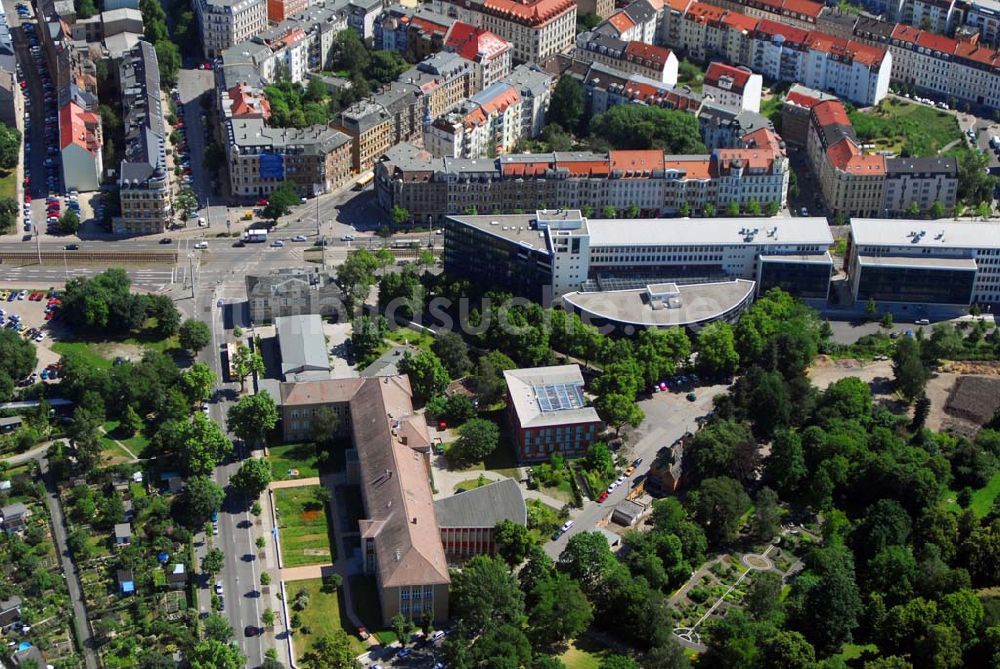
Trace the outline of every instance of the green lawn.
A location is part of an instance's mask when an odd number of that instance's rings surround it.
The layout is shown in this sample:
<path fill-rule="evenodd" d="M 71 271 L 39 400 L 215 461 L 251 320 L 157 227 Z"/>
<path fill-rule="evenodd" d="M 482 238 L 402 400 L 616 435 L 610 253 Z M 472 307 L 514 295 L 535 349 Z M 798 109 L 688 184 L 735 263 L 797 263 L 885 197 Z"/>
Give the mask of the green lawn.
<path fill-rule="evenodd" d="M 339 621 L 340 626 L 346 631 L 351 642 L 352 652 L 356 655 L 364 653 L 369 647 L 357 637 L 349 620 L 342 610 L 340 592 L 331 593 L 323 592 L 322 579 L 310 579 L 286 583 L 289 600 L 293 601 L 301 589 L 309 591 L 309 602 L 307 607 L 299 613 L 303 626 L 311 629 L 311 634 L 304 634 L 300 631 L 295 636 L 295 649 L 297 658 L 301 661 L 302 656 L 311 646 L 313 641 L 321 635 L 335 621 Z"/>
<path fill-rule="evenodd" d="M 992 508 L 994 501 L 1000 494 L 1000 472 L 997 472 L 985 486 L 977 490 L 973 493 L 970 507 L 978 518 L 984 517 Z M 945 494 L 945 502 L 948 509 L 958 512 L 962 510 L 957 501 L 958 491 L 948 490 Z"/>
<path fill-rule="evenodd" d="M 466 490 L 466 491 L 475 489 L 492 483 L 495 481 L 482 475 L 479 476 L 481 477 L 464 480 L 456 484 L 453 488 L 456 492 L 460 489 Z"/>
<path fill-rule="evenodd" d="M 114 364 L 112 360 L 101 354 L 99 344 L 79 342 L 53 341 L 51 345 L 52 350 L 62 356 L 74 353 L 82 357 L 95 367 L 102 368 L 109 368 Z"/>
<path fill-rule="evenodd" d="M 396 634 L 382 625 L 381 608 L 377 593 L 375 581 L 373 576 L 356 574 L 349 577 L 349 586 L 351 590 L 352 603 L 356 614 L 365 625 L 369 632 L 375 635 L 381 644 L 389 644 L 397 639 Z"/>
<path fill-rule="evenodd" d="M 862 645 L 854 644 L 843 644 L 841 652 L 837 656 L 846 662 L 860 657 L 867 652 L 877 652 L 877 647 L 873 644 Z"/>
<path fill-rule="evenodd" d="M 115 441 L 120 442 L 137 457 L 143 457 L 143 451 L 149 446 L 149 440 L 140 432 L 130 437 L 126 437 L 118 429 L 119 421 L 110 420 L 103 424 L 106 435 L 101 438 L 104 445 L 102 450 L 107 456 L 117 458 L 121 461 L 132 461 L 132 456 Z"/>
<path fill-rule="evenodd" d="M 859 138 L 863 143 L 874 143 L 877 150 L 888 150 L 899 153 L 906 147 L 913 156 L 933 156 L 951 142 L 964 139 L 955 116 L 927 106 L 885 98 L 877 107 L 867 112 L 853 111 L 848 115 Z"/>
<path fill-rule="evenodd" d="M 273 492 L 278 514 L 279 536 L 284 567 L 291 567 L 316 564 L 330 564 L 334 558 L 327 516 L 328 506 L 325 501 L 326 489 L 319 485 L 296 488 L 277 489 Z"/>
<path fill-rule="evenodd" d="M 5 198 L 16 199 L 16 180 L 17 170 L 12 170 L 10 171 L 0 171 L 0 198 Z"/>
<path fill-rule="evenodd" d="M 559 657 L 568 669 L 597 669 L 602 658 L 609 653 L 606 649 L 602 648 L 597 644 L 592 643 L 584 639 L 577 639 L 569 644 L 568 649 Z"/>
<path fill-rule="evenodd" d="M 319 475 L 319 464 L 315 444 L 311 443 L 298 443 L 296 444 L 285 444 L 269 448 L 268 460 L 271 464 L 272 480 L 286 480 L 290 479 L 314 477 Z M 298 476 L 293 476 L 288 473 L 293 469 L 298 469 Z"/>
<path fill-rule="evenodd" d="M 423 350 L 429 351 L 434 338 L 430 334 L 415 331 L 405 327 L 401 327 L 394 330 L 389 331 L 386 338 L 389 340 L 398 344 L 407 344 Z"/>

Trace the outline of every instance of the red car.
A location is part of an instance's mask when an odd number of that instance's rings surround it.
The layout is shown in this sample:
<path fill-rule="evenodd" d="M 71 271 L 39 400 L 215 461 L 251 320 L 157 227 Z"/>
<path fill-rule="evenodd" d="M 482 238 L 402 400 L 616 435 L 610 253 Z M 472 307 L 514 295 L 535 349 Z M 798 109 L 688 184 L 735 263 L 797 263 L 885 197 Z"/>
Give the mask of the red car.
<path fill-rule="evenodd" d="M 256 206 L 266 206 L 269 204 L 269 200 L 266 198 L 261 198 L 256 201 Z"/>
<path fill-rule="evenodd" d="M 607 499 L 609 495 L 607 491 L 602 491 L 602 492 L 597 499 L 597 503 L 602 503 Z"/>
<path fill-rule="evenodd" d="M 26 203 L 30 203 L 32 200 L 31 196 L 29 194 L 25 194 L 24 197 L 24 202 Z"/>

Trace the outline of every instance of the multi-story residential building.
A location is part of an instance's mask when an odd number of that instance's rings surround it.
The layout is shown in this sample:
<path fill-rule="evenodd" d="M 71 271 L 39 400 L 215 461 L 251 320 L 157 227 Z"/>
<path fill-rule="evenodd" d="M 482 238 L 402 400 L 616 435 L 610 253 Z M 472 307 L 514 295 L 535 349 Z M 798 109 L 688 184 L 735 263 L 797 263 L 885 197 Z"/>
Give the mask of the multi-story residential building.
<path fill-rule="evenodd" d="M 731 10 L 699 2 L 691 2 L 684 12 L 665 12 L 660 34 L 672 36 L 674 48 L 680 53 L 698 61 L 707 61 L 717 58 L 735 65 L 744 65 L 767 78 L 780 81 L 794 81 L 816 89 L 826 90 L 863 105 L 875 104 L 887 94 L 893 57 L 882 48 L 812 30 L 794 26 L 790 22 L 756 18 Z"/>
<path fill-rule="evenodd" d="M 522 104 L 522 127 L 520 132 L 521 136 L 533 138 L 541 134 L 545 124 L 545 116 L 548 109 L 552 90 L 554 86 L 554 77 L 535 65 L 522 64 L 515 67 L 510 74 L 504 77 L 501 81 L 514 87 L 520 96 Z"/>
<path fill-rule="evenodd" d="M 1000 3 L 996 0 L 970 0 L 966 9 L 964 24 L 978 31 L 981 42 L 996 47 L 1000 42 Z"/>
<path fill-rule="evenodd" d="M 246 84 L 239 84 L 228 90 L 220 93 L 221 115 L 224 120 L 256 119 L 266 122 L 270 117 L 271 113 L 269 101 L 260 89 L 254 88 Z"/>
<path fill-rule="evenodd" d="M 290 17 L 303 12 L 308 8 L 308 0 L 267 0 L 267 17 L 270 22 L 280 22 Z"/>
<path fill-rule="evenodd" d="M 937 314 L 950 316 L 966 313 L 970 304 L 1000 305 L 1000 228 L 995 224 L 938 220 L 856 219 L 852 221 L 846 263 L 850 292 L 854 300 L 891 304 L 910 313 L 916 318 Z"/>
<path fill-rule="evenodd" d="M 517 90 L 509 84 L 499 82 L 470 98 L 456 110 L 439 118 L 424 129 L 424 146 L 434 157 L 471 158 L 493 157 L 513 151 L 517 143 L 522 137 L 523 123 L 522 102 Z"/>
<path fill-rule="evenodd" d="M 735 67 L 714 61 L 709 66 L 704 77 L 702 94 L 707 98 L 711 98 L 712 104 L 722 107 L 753 112 L 759 112 L 763 78 L 759 74 L 755 74 L 747 67 Z"/>
<path fill-rule="evenodd" d="M 569 457 L 581 457 L 597 440 L 605 427 L 593 406 L 587 406 L 584 397 L 584 381 L 578 364 L 508 370 L 503 373 L 507 388 L 507 419 L 514 441 L 518 462 L 536 462 L 549 460 L 553 454 Z"/>
<path fill-rule="evenodd" d="M 702 104 L 702 96 L 685 86 L 673 86 L 639 75 L 626 73 L 600 63 L 592 63 L 564 57 L 557 62 L 550 59 L 546 66 L 556 65 L 560 76 L 571 76 L 579 80 L 584 90 L 584 99 L 588 115 L 600 114 L 617 105 L 635 103 L 697 113 Z"/>
<path fill-rule="evenodd" d="M 266 196 L 286 180 L 293 182 L 302 195 L 311 196 L 329 192 L 345 184 L 351 176 L 351 142 L 348 136 L 324 125 L 311 126 L 302 129 L 269 127 L 259 118 L 243 118 L 229 121 L 226 126 L 231 194 L 242 197 L 257 197 Z"/>
<path fill-rule="evenodd" d="M 815 29 L 825 8 L 825 4 L 808 0 L 718 0 L 712 3 L 724 9 L 740 12 L 751 17 L 761 19 L 773 19 L 787 24 L 805 28 L 808 30 Z"/>
<path fill-rule="evenodd" d="M 435 220 L 473 208 L 484 212 L 507 213 L 556 206 L 600 211 L 609 205 L 620 212 L 634 207 L 646 215 L 674 215 L 683 210 L 700 211 L 708 204 L 723 211 L 732 203 L 743 209 L 753 200 L 762 206 L 772 203 L 784 207 L 790 170 L 783 146 L 773 132 L 763 128 L 745 148 L 719 149 L 708 155 L 672 156 L 656 150 L 530 154 L 510 154 L 496 160 L 436 158 L 407 144 L 391 148 L 375 166 L 375 187 L 379 205 L 388 211 L 397 205 L 409 211 L 414 221 Z"/>
<path fill-rule="evenodd" d="M 744 218 L 664 219 L 586 219 L 579 210 L 550 210 L 518 215 L 448 215 L 444 225 L 444 271 L 480 284 L 542 302 L 573 296 L 573 303 L 593 315 L 601 312 L 610 323 L 615 307 L 622 306 L 619 319 L 624 322 L 687 326 L 718 319 L 739 310 L 758 293 L 779 286 L 802 298 L 826 301 L 833 264 L 828 250 L 833 240 L 825 217 L 748 219 Z M 639 317 L 643 294 L 614 295 L 619 290 L 646 290 L 645 311 L 661 311 L 648 300 L 659 301 L 666 310 L 681 308 L 673 318 Z M 603 306 L 575 296 L 589 292 L 607 300 Z M 712 286 L 687 292 L 683 285 Z"/>
<path fill-rule="evenodd" d="M 807 142 L 811 120 L 811 111 L 814 106 L 826 100 L 837 100 L 836 96 L 796 84 L 790 88 L 783 101 L 782 112 L 781 137 L 787 143 L 805 147 Z"/>
<path fill-rule="evenodd" d="M 103 169 L 101 120 L 99 115 L 85 109 L 73 101 L 69 101 L 60 110 L 59 121 L 60 145 L 64 184 L 67 189 L 75 189 L 79 191 L 94 191 L 100 188 L 101 174 Z"/>
<path fill-rule="evenodd" d="M 245 279 L 247 299 L 251 321 L 260 324 L 274 321 L 279 317 L 312 314 L 324 316 L 335 316 L 342 304 L 342 293 L 331 275 L 317 268 L 296 268 L 275 270 L 268 274 L 246 274 Z"/>
<path fill-rule="evenodd" d="M 742 148 L 747 146 L 747 142 L 758 130 L 765 129 L 773 131 L 773 125 L 770 120 L 758 113 L 742 110 L 719 107 L 711 103 L 704 103 L 696 112 L 703 143 L 711 150 L 719 148 Z"/>
<path fill-rule="evenodd" d="M 433 4 L 442 7 L 442 13 L 451 14 L 464 21 L 491 31 L 512 44 L 512 59 L 517 62 L 540 62 L 550 55 L 567 50 L 572 46 L 576 28 L 577 5 L 573 0 L 481 0 L 434 0 Z"/>
<path fill-rule="evenodd" d="M 858 39 L 885 46 L 892 55 L 892 80 L 899 85 L 904 85 L 922 93 L 945 99 L 952 98 L 979 106 L 1000 109 L 1000 54 L 993 50 L 979 45 L 975 39 L 960 40 L 935 34 L 902 24 L 893 24 L 863 18 L 858 21 L 855 34 Z"/>
<path fill-rule="evenodd" d="M 921 158 L 888 158 L 882 155 L 865 153 L 858 141 L 843 105 L 839 101 L 831 100 L 812 105 L 810 130 L 807 141 L 807 151 L 813 172 L 817 177 L 828 207 L 836 214 L 865 217 L 902 214 L 916 207 L 918 211 L 929 211 L 934 203 L 939 203 L 947 213 L 953 209 L 957 198 L 958 168 L 956 159 L 943 157 Z"/>
<path fill-rule="evenodd" d="M 652 44 L 657 34 L 659 11 L 649 0 L 636 0 L 610 15 L 605 22 L 596 28 L 595 32 L 625 41 L 637 41 Z"/>
<path fill-rule="evenodd" d="M 580 33 L 577 39 L 577 45 L 573 52 L 573 58 L 588 63 L 600 63 L 626 73 L 639 75 L 672 86 L 676 85 L 678 72 L 678 60 L 675 54 L 668 49 L 636 41 L 625 41 L 593 31 Z"/>
<path fill-rule="evenodd" d="M 371 98 L 361 101 L 340 113 L 335 124 L 352 138 L 353 153 L 352 160 L 354 170 L 363 171 L 371 168 L 373 161 L 394 145 L 416 139 L 422 132 L 423 124 L 450 111 L 471 95 L 474 70 L 473 64 L 457 54 L 442 52 L 432 56 L 401 75 L 398 80 Z"/>
<path fill-rule="evenodd" d="M 608 18 L 614 12 L 615 4 L 613 0 L 583 0 L 577 3 L 577 10 L 579 15 L 584 16 L 590 14 L 595 15 L 601 18 Z"/>
<path fill-rule="evenodd" d="M 372 45 L 375 33 L 375 25 L 382 10 L 382 0 L 350 0 L 347 5 L 348 9 L 348 26 L 357 32 L 367 44 Z"/>
<path fill-rule="evenodd" d="M 269 55 L 260 52 L 263 57 L 259 67 L 262 79 L 267 82 L 282 81 L 289 81 L 293 83 L 304 83 L 307 73 L 311 70 L 310 63 L 310 41 L 304 29 L 295 21 L 288 21 L 265 30 L 253 38 L 252 42 L 268 47 Z"/>
<path fill-rule="evenodd" d="M 495 530 L 497 523 L 508 521 L 525 527 L 527 522 L 527 510 L 522 491 L 514 479 L 506 478 L 489 484 L 435 501 L 435 512 L 441 533 L 441 539 L 449 564 L 460 565 L 475 555 L 492 555 L 496 553 Z"/>
<path fill-rule="evenodd" d="M 939 34 L 950 34 L 958 22 L 961 11 L 956 0 L 906 0 L 902 6 L 902 14 L 898 20 L 903 23 Z"/>
<path fill-rule="evenodd" d="M 125 138 L 124 157 L 119 168 L 119 182 L 121 215 L 113 220 L 113 229 L 116 234 L 147 234 L 163 232 L 170 221 L 172 212 L 166 158 L 167 139 L 160 93 L 160 81 L 157 57 L 152 44 L 142 41 L 121 61 L 119 75 L 121 84 Z"/>
<path fill-rule="evenodd" d="M 268 18 L 266 0 L 195 0 L 194 8 L 202 38 L 202 46 L 204 54 L 207 58 L 214 58 L 224 50 L 247 40 L 263 31 L 267 26 Z"/>
<path fill-rule="evenodd" d="M 384 10 L 375 25 L 374 46 L 379 49 L 398 52 L 411 62 L 417 62 L 443 49 L 446 38 L 455 24 L 460 23 L 455 18 L 436 11 L 424 5 L 413 8 L 396 5 L 392 5 Z"/>
<path fill-rule="evenodd" d="M 472 87 L 474 91 L 481 91 L 509 74 L 511 70 L 511 45 L 507 41 L 488 31 L 462 22 L 454 22 L 444 41 L 445 48 L 458 54 L 473 64 L 474 74 Z"/>

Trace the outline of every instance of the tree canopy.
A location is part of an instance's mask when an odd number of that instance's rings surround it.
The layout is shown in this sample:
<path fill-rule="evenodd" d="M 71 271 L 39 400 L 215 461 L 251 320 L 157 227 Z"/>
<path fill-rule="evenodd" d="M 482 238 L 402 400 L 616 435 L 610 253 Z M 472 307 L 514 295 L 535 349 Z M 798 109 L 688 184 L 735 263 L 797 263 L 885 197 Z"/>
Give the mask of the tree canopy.
<path fill-rule="evenodd" d="M 615 149 L 661 149 L 672 154 L 699 154 L 708 152 L 701 140 L 697 118 L 688 112 L 644 105 L 614 105 L 608 111 L 591 118 L 590 129 L 592 134 L 605 140 Z"/>

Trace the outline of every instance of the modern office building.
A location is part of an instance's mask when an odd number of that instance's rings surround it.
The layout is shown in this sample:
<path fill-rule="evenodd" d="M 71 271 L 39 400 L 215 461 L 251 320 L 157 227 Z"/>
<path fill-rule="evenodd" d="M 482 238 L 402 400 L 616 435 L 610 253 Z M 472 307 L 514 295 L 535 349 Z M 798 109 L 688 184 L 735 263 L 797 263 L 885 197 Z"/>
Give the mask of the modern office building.
<path fill-rule="evenodd" d="M 224 50 L 251 38 L 264 30 L 268 24 L 268 9 L 266 0 L 194 0 L 195 12 L 202 38 L 202 49 L 206 58 L 215 58 Z"/>
<path fill-rule="evenodd" d="M 777 286 L 805 299 L 826 301 L 833 264 L 828 251 L 833 241 L 825 218 L 809 218 L 587 219 L 577 210 L 538 211 L 531 214 L 485 216 L 455 215 L 445 218 L 444 271 L 474 282 L 545 303 L 569 293 L 585 291 L 635 290 L 670 283 L 681 285 L 732 282 L 737 279 L 756 283 L 757 293 Z M 667 286 L 649 291 L 649 296 L 661 301 L 674 297 Z M 728 300 L 740 289 L 745 296 L 745 285 L 735 285 L 725 292 Z"/>
<path fill-rule="evenodd" d="M 479 555 L 492 555 L 496 553 L 495 526 L 501 521 L 509 521 L 522 526 L 527 525 L 527 507 L 520 487 L 515 479 L 505 478 L 499 481 L 434 501 L 435 511 L 447 560 L 450 565 L 460 565 L 470 558 Z"/>
<path fill-rule="evenodd" d="M 161 101 L 160 81 L 157 57 L 152 44 L 141 40 L 121 61 L 120 70 L 125 138 L 124 157 L 119 168 L 119 182 L 121 214 L 112 221 L 114 233 L 122 235 L 162 233 L 171 221 L 172 211 L 166 157 L 167 138 Z"/>
<path fill-rule="evenodd" d="M 973 303 L 988 305 L 1000 303 L 1000 227 L 995 224 L 938 220 L 856 219 L 852 221 L 846 264 L 851 295 L 856 301 L 892 304 L 918 315 L 924 313 L 962 313 Z"/>
<path fill-rule="evenodd" d="M 587 405 L 584 396 L 584 382 L 578 364 L 509 370 L 504 372 L 507 389 L 507 418 L 515 443 L 518 462 L 548 461 L 553 453 L 571 458 L 585 455 L 590 446 L 597 442 L 604 426 L 595 409 Z"/>

